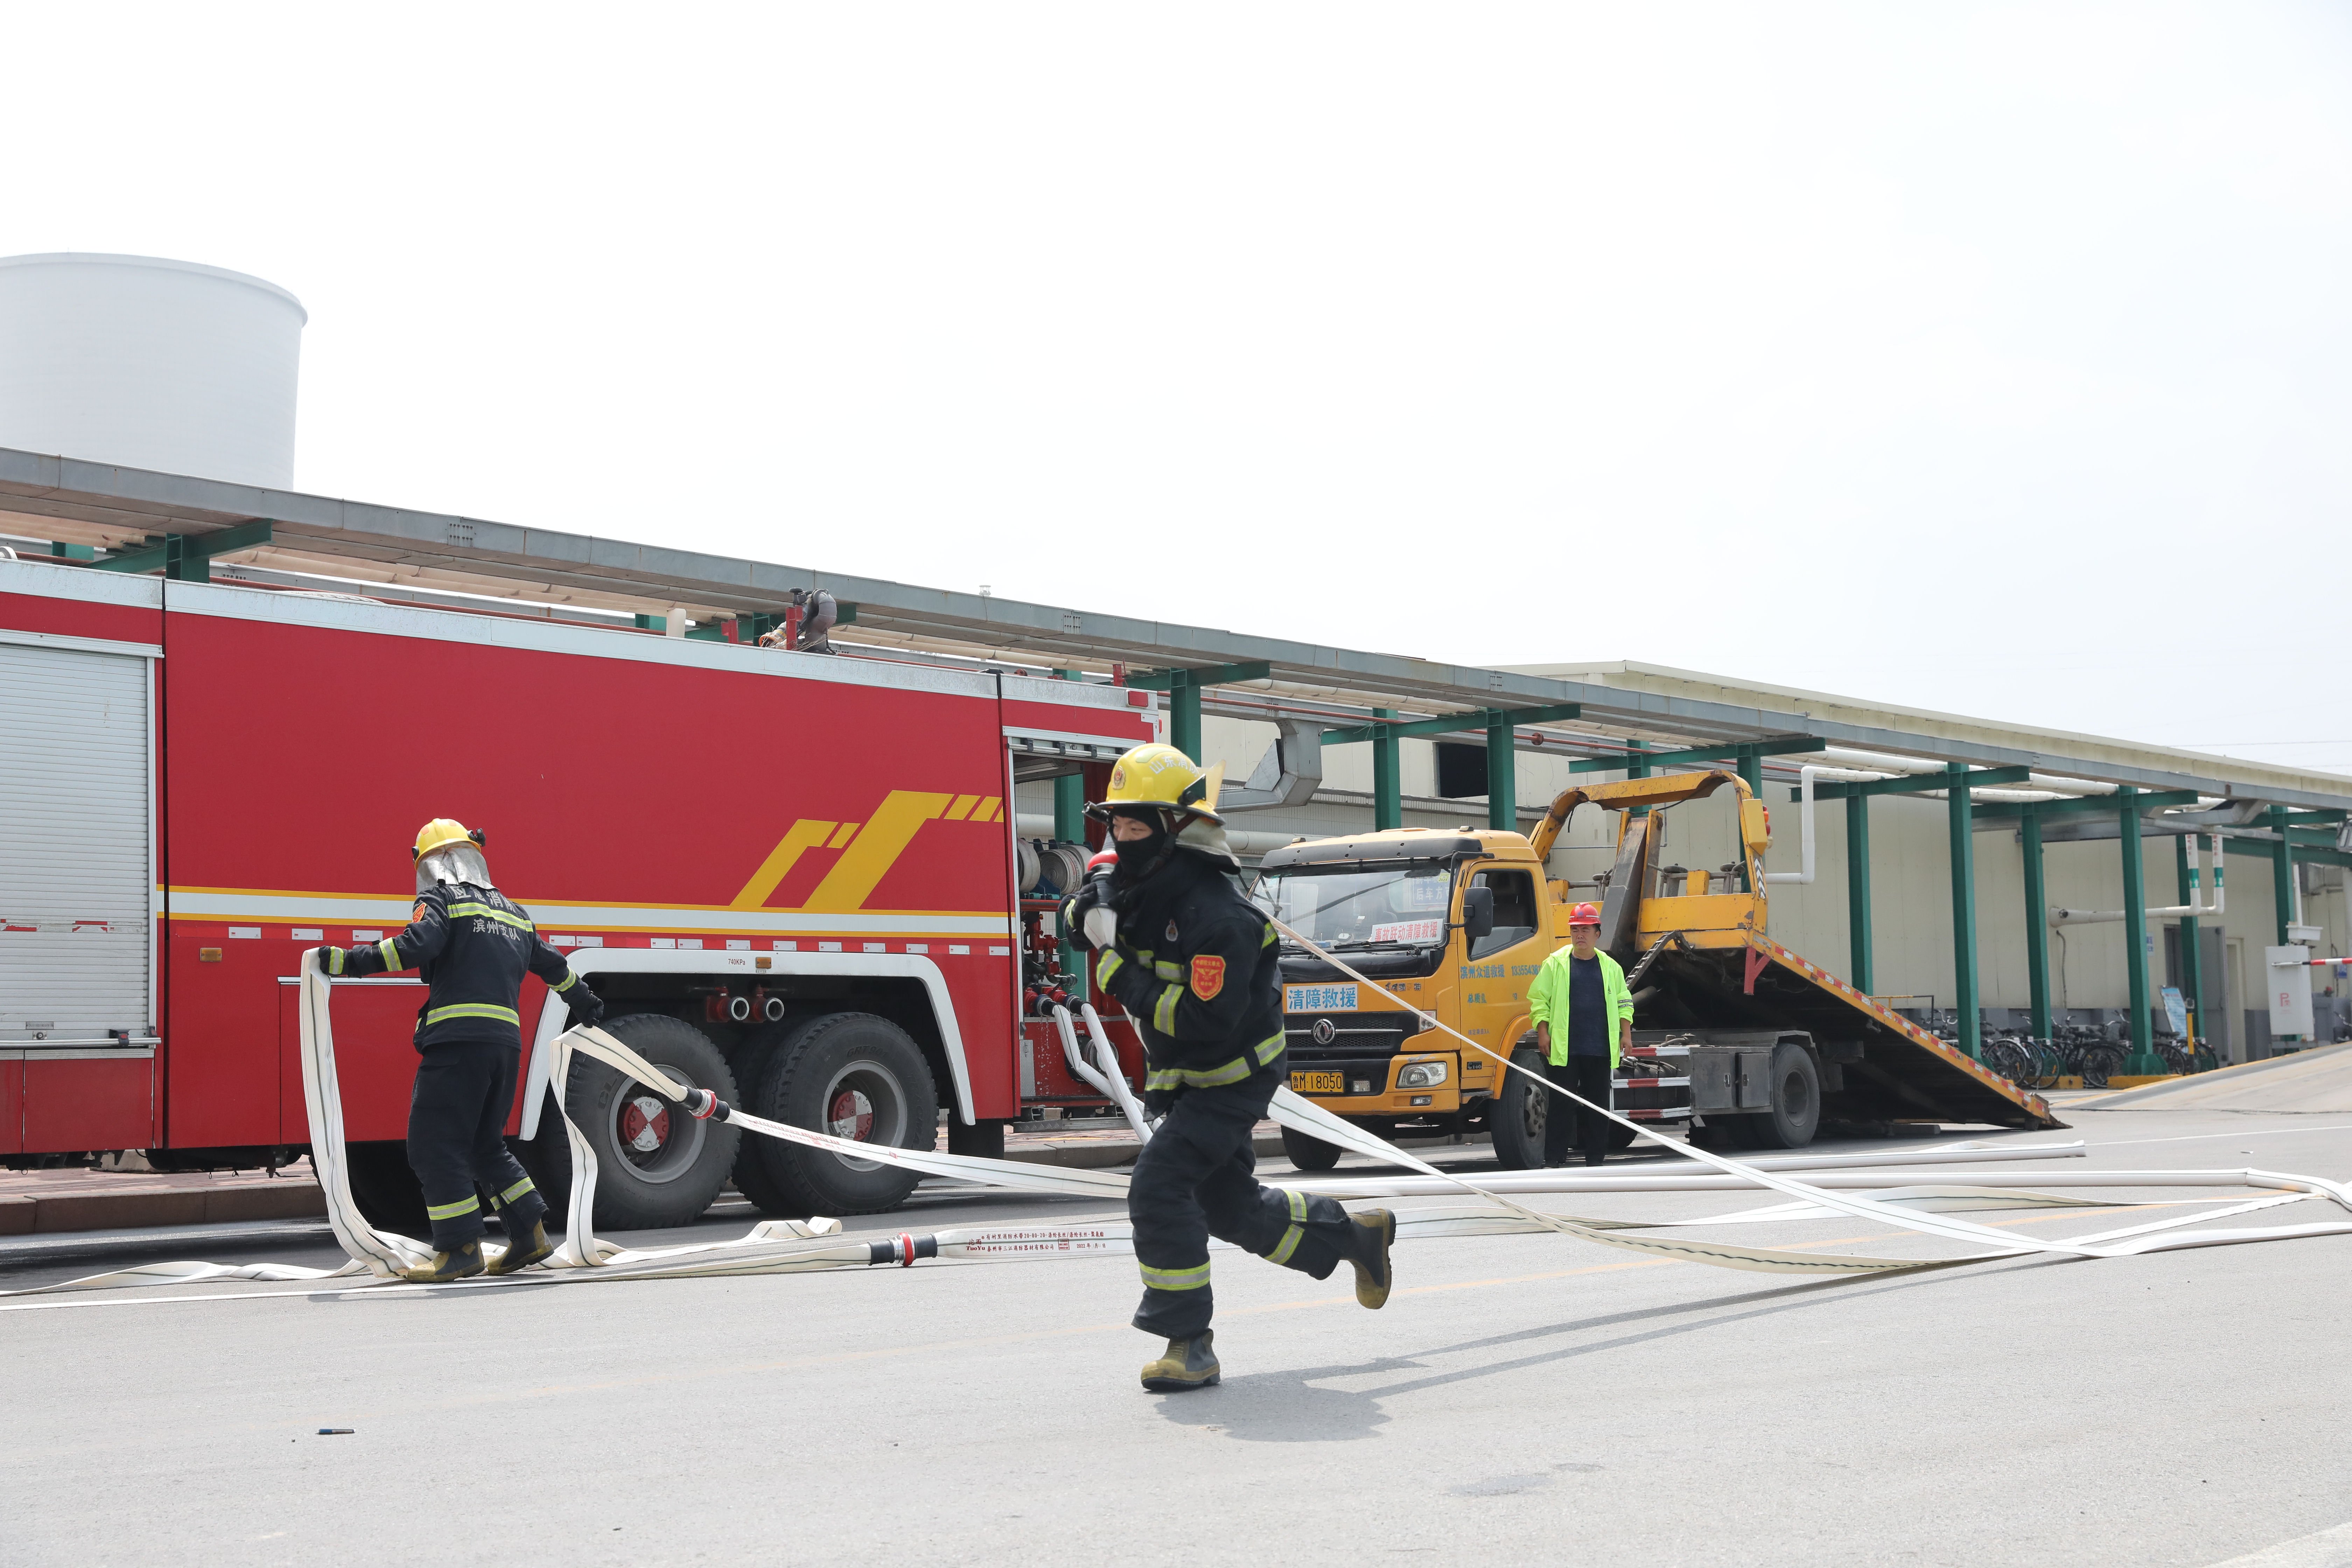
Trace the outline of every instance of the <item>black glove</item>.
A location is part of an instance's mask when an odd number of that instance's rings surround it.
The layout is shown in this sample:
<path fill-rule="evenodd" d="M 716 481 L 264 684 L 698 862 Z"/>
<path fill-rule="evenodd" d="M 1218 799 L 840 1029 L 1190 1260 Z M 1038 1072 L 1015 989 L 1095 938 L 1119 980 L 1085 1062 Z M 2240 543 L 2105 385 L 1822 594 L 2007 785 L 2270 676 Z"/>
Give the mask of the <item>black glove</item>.
<path fill-rule="evenodd" d="M 604 1013 L 604 1006 L 602 1001 L 584 981 L 575 980 L 574 984 L 562 994 L 568 1006 L 572 1022 L 577 1026 L 594 1026 L 600 1024 Z"/>
<path fill-rule="evenodd" d="M 1122 962 L 1107 988 L 1131 1018 L 1147 1017 L 1157 1002 L 1164 984 L 1151 966 L 1121 943 L 1117 950 Z"/>
<path fill-rule="evenodd" d="M 1108 923 L 1115 930 L 1116 907 L 1111 895 L 1108 874 L 1098 873 L 1087 877 L 1064 907 L 1065 938 L 1098 949 L 1109 943 L 1097 940 L 1103 935 L 1102 927 Z M 1113 918 L 1109 922 L 1099 918 L 1089 923 L 1087 916 L 1100 910 Z M 1098 928 L 1091 932 L 1087 929 L 1090 923 Z"/>

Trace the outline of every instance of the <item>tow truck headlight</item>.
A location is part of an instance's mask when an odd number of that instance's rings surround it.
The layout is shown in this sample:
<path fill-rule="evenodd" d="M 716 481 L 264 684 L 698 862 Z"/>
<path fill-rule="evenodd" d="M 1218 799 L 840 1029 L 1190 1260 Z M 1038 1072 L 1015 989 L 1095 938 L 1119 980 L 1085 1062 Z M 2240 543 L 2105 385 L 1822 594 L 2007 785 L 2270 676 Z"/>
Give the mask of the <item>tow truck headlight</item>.
<path fill-rule="evenodd" d="M 1447 1078 L 1447 1063 L 1434 1061 L 1409 1064 L 1401 1070 L 1397 1082 L 1400 1089 L 1433 1088 L 1445 1082 Z"/>

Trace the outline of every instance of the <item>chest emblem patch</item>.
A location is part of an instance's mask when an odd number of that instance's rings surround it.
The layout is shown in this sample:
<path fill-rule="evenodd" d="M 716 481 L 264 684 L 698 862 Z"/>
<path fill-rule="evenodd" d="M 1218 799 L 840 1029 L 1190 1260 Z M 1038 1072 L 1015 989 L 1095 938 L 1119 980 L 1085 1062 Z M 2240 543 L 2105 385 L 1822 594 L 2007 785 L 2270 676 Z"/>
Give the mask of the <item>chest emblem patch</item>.
<path fill-rule="evenodd" d="M 1167 925 L 1164 940 L 1170 942 L 1174 942 L 1180 940 L 1178 927 L 1172 920 Z"/>
<path fill-rule="evenodd" d="M 1213 1000 L 1221 993 L 1225 978 L 1226 961 L 1222 956 L 1201 954 L 1193 957 L 1191 963 L 1191 989 L 1202 1002 Z"/>

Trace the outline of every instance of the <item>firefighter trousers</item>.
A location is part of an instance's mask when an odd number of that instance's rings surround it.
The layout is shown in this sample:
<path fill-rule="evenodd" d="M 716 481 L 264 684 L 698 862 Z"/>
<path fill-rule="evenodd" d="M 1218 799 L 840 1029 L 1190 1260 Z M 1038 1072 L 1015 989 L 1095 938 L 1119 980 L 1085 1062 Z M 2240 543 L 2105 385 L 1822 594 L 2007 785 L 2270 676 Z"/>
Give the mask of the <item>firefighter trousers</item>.
<path fill-rule="evenodd" d="M 1233 1085 L 1181 1089 L 1138 1160 L 1129 1193 L 1133 1241 L 1145 1289 L 1132 1324 L 1150 1333 L 1176 1339 L 1195 1336 L 1209 1326 L 1213 1311 L 1208 1241 L 1213 1236 L 1320 1280 L 1353 1251 L 1355 1227 L 1338 1201 L 1270 1189 L 1255 1180 L 1254 1133 L 1284 1075 L 1277 1067 Z"/>
<path fill-rule="evenodd" d="M 485 1235 L 482 1196 L 502 1215 L 511 1237 L 544 1216 L 547 1205 L 506 1144 L 502 1130 L 512 1104 L 520 1061 L 519 1048 L 496 1042 L 463 1041 L 432 1045 L 424 1048 L 413 1092 L 406 1146 L 409 1162 L 422 1186 L 436 1249 L 448 1252 Z"/>

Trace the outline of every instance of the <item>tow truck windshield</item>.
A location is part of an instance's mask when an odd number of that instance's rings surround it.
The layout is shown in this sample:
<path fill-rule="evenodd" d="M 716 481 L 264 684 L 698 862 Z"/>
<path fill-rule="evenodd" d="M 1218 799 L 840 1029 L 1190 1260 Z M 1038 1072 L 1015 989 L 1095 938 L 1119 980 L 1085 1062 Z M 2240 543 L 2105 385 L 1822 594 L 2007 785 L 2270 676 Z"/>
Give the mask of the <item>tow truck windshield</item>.
<path fill-rule="evenodd" d="M 1286 866 L 1261 876 L 1251 896 L 1275 917 L 1328 950 L 1433 947 L 1444 942 L 1453 885 L 1450 867 L 1433 863 L 1349 864 Z M 1288 951 L 1300 951 L 1286 936 L 1281 945 Z"/>

